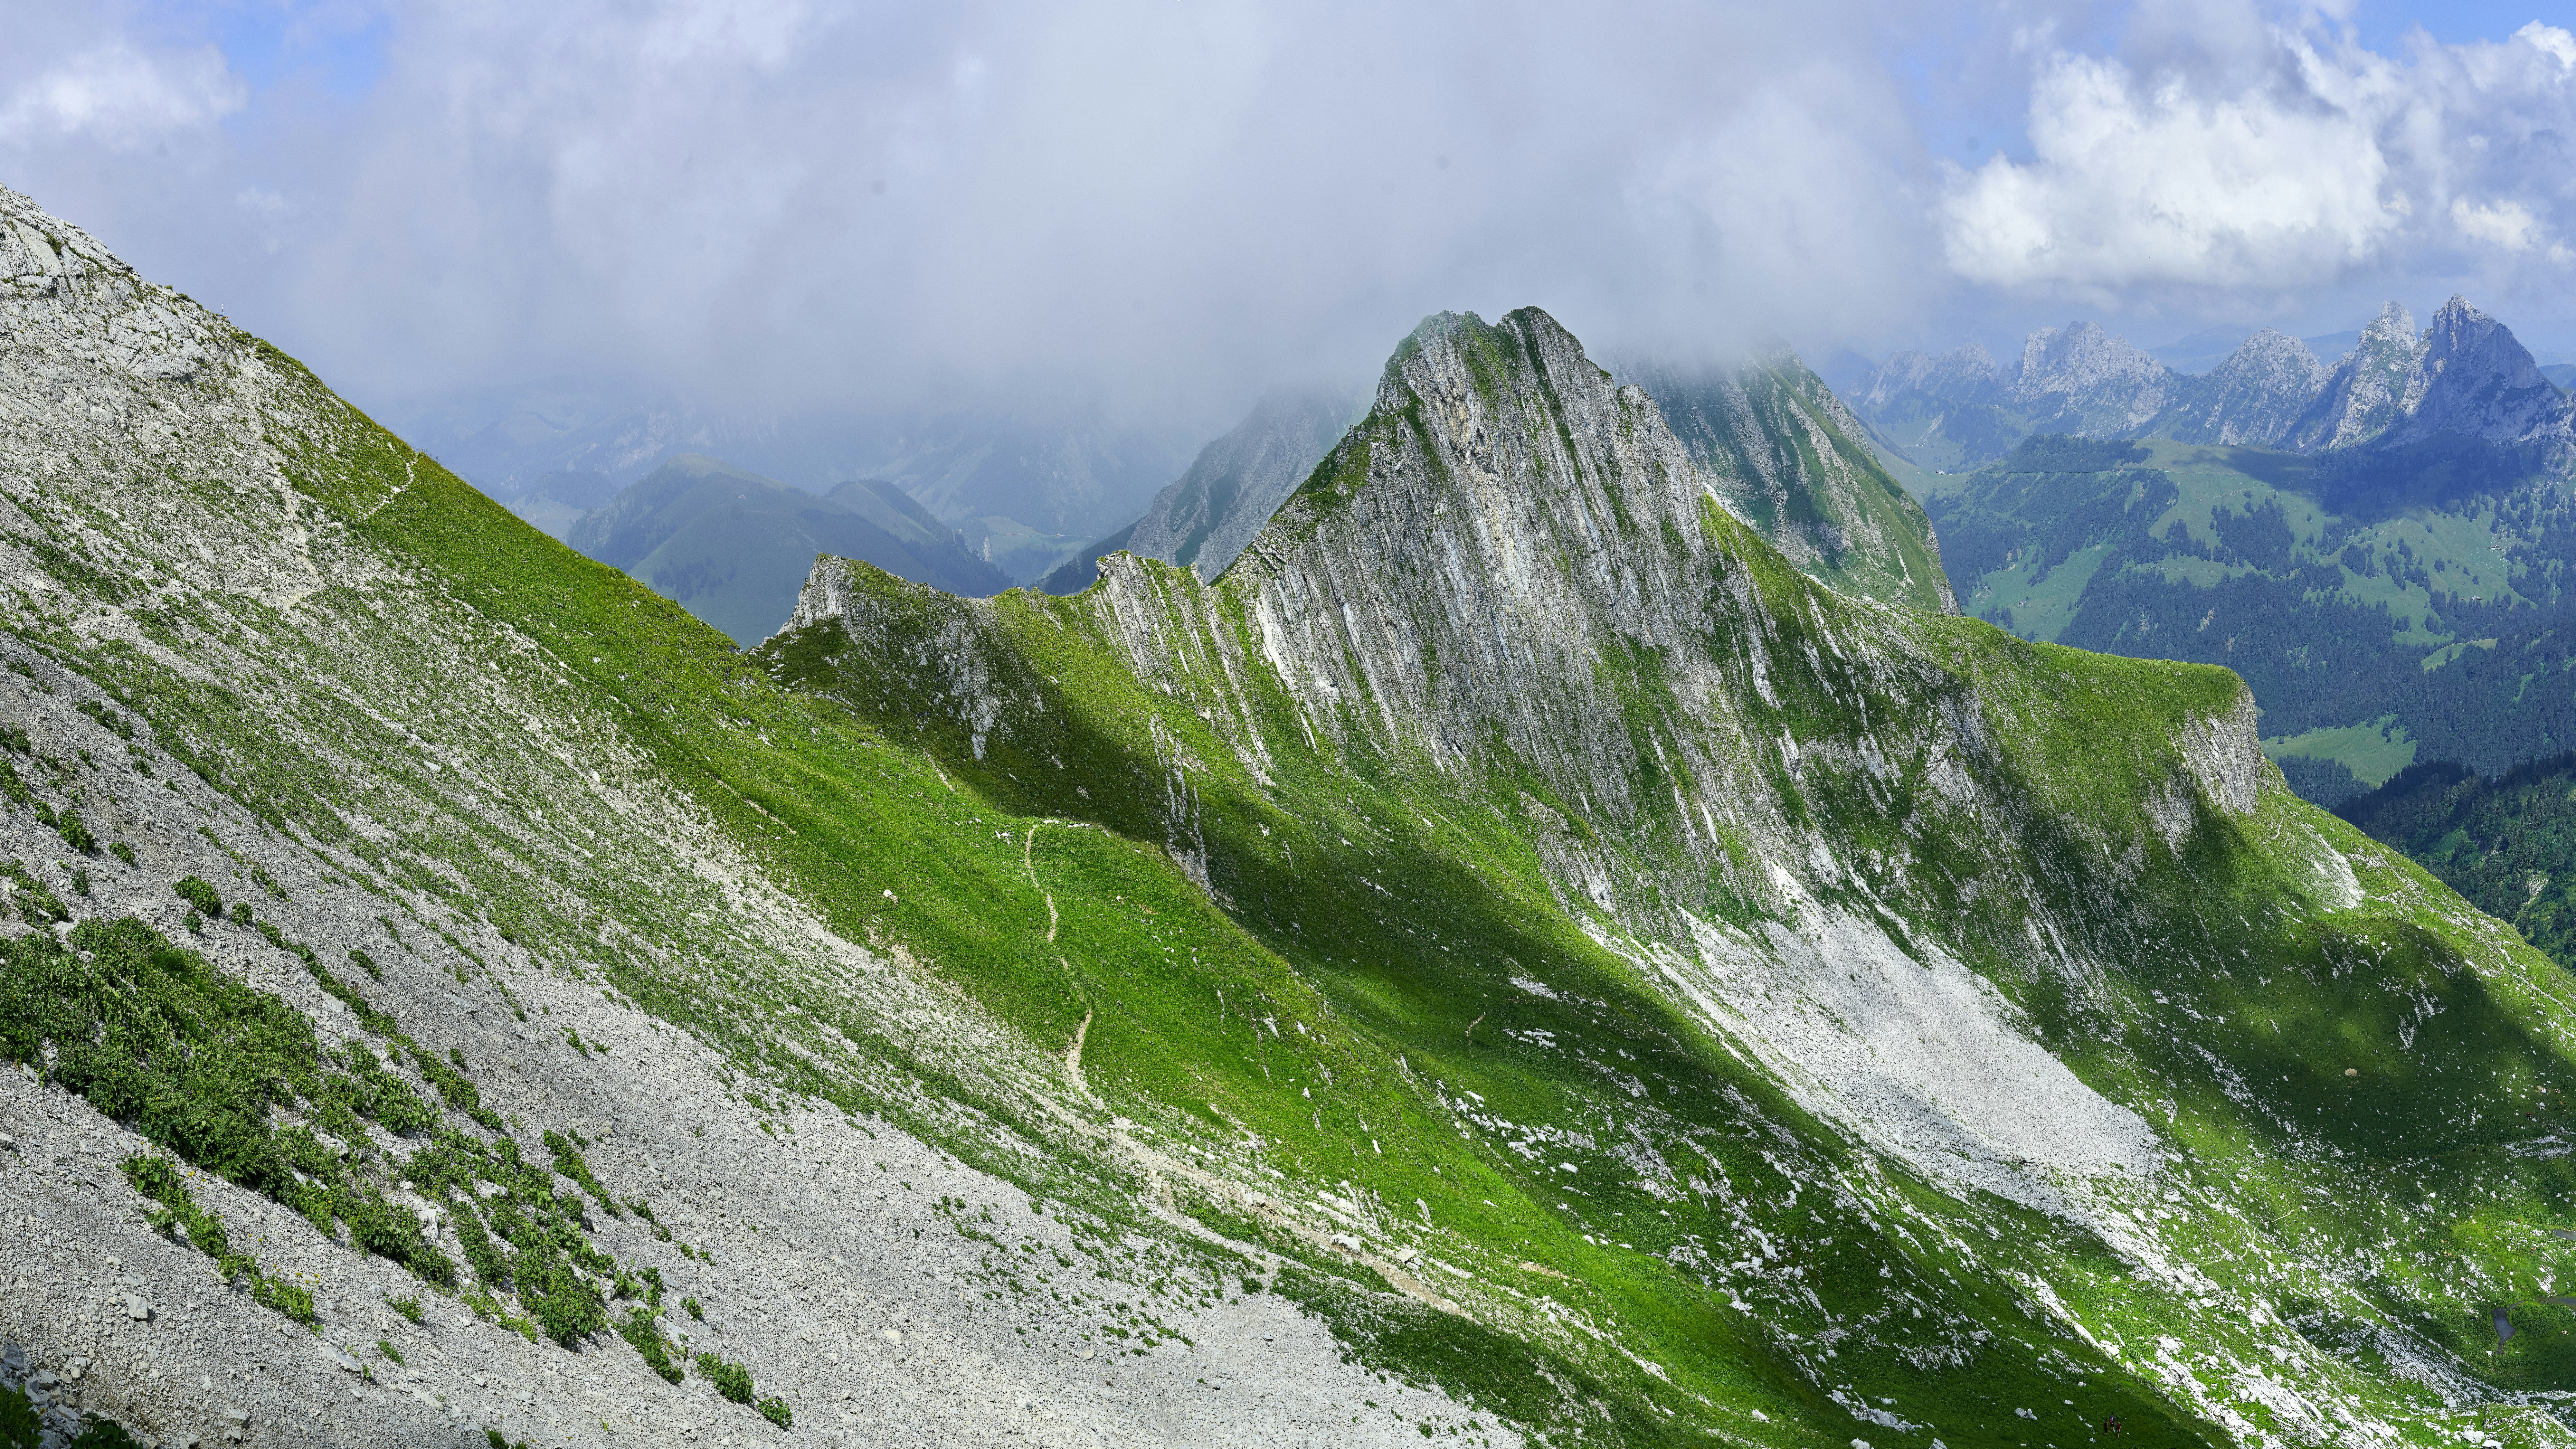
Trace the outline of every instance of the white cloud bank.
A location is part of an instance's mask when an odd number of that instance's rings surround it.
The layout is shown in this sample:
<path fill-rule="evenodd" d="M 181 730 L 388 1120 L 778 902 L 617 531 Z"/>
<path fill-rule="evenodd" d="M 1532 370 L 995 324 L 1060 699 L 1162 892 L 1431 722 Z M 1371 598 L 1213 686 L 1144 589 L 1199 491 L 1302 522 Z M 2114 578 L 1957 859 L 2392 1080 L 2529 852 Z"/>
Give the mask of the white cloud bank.
<path fill-rule="evenodd" d="M 2103 50 L 2083 0 L 1839 0 L 1385 7 L 1362 0 L 894 0 L 269 0 L 224 15 L 285 17 L 249 88 L 207 43 L 205 8 L 23 5 L 0 52 L 0 180 L 87 226 L 144 268 L 220 305 L 373 405 L 553 374 L 620 375 L 717 404 L 843 404 L 1050 390 L 1218 417 L 1269 383 L 1365 378 L 1425 312 L 1539 303 L 1605 352 L 1716 351 L 1766 332 L 1885 345 L 2025 322 L 2070 296 L 2114 313 L 2155 308 L 2270 321 L 2322 286 L 2446 294 L 2576 327 L 2566 282 L 2576 233 L 2576 36 L 2542 24 L 2495 43 L 2372 54 L 2306 11 L 2281 21 L 2258 0 L 2141 0 Z M 2020 122 L 2010 157 L 1945 170 L 1928 139 Z"/>
<path fill-rule="evenodd" d="M 2408 62 L 2380 56 L 2314 24 L 2247 27 L 2238 53 L 2132 59 L 2053 52 L 2038 61 L 2029 108 L 2027 157 L 1997 156 L 1972 169 L 1950 168 L 1937 209 L 1945 257 L 1961 277 L 2003 289 L 2069 295 L 2102 305 L 2135 304 L 2139 292 L 2227 293 L 2316 287 L 2358 273 L 2416 270 L 2482 277 L 2491 288 L 2536 282 L 2535 266 L 2562 285 L 2576 213 L 2567 139 L 2576 135 L 2576 35 L 2535 21 L 2501 42 L 2443 46 L 2417 35 Z"/>
<path fill-rule="evenodd" d="M 249 92 L 213 45 L 149 52 L 117 37 L 57 60 L 14 83 L 0 84 L 0 143 L 57 143 L 72 139 L 94 140 L 116 150 L 132 150 L 174 133 L 195 130 L 243 109 Z"/>

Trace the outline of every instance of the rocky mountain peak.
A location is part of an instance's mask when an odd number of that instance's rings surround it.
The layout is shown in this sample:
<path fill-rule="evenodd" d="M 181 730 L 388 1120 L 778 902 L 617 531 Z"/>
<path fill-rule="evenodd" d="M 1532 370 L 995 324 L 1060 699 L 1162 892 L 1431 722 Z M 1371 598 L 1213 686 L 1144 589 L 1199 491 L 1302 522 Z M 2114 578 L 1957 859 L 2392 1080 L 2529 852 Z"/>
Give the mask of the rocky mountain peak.
<path fill-rule="evenodd" d="M 2090 436 L 2118 435 L 2142 426 L 2170 406 L 2187 387 L 2184 380 L 2151 355 L 2089 321 L 2077 321 L 2062 329 L 2042 329 L 2029 335 L 2009 390 L 2010 400 L 2031 412 L 2040 432 L 2065 432 Z"/>
<path fill-rule="evenodd" d="M 2125 340 L 2111 335 L 2097 323 L 2088 320 L 2072 322 L 2064 329 L 2043 329 L 2028 335 L 2014 384 L 2014 395 L 2022 400 L 2052 394 L 2073 394 L 2116 382 L 2153 383 L 2170 375 L 2163 363 Z"/>
<path fill-rule="evenodd" d="M 2376 439 L 2418 404 L 2423 381 L 2416 369 L 2426 350 L 2406 308 L 2392 300 L 2363 328 L 2355 350 L 2340 361 L 2317 399 L 2282 441 L 2288 446 L 2311 450 L 2353 446 Z"/>
<path fill-rule="evenodd" d="M 86 232 L 50 215 L 25 196 L 0 187 L 0 296 L 19 305 L 0 309 L 0 341 L 17 342 L 23 329 L 45 325 L 85 340 L 113 370 L 149 383 L 188 380 L 230 345 L 229 329 L 198 305 L 170 289 L 145 282 Z"/>
<path fill-rule="evenodd" d="M 2327 371 L 2304 342 L 2266 327 L 2240 345 L 2206 376 L 2195 380 L 2182 401 L 2152 421 L 2144 431 L 2170 436 L 2182 441 L 2240 445 L 2266 445 L 2300 418 L 2326 383 Z"/>
<path fill-rule="evenodd" d="M 2305 342 L 2266 326 L 2229 354 L 2210 375 L 2288 387 L 2306 387 L 2312 391 L 2322 385 L 2328 371 Z"/>
<path fill-rule="evenodd" d="M 2564 438 L 2570 409 L 2567 399 L 2542 376 L 2535 361 L 2507 327 L 2455 295 L 2436 313 L 2406 385 L 2414 404 L 2410 416 L 2387 436 L 2391 444 L 2421 440 L 2446 431 L 2497 442 L 2522 442 L 2554 433 Z"/>

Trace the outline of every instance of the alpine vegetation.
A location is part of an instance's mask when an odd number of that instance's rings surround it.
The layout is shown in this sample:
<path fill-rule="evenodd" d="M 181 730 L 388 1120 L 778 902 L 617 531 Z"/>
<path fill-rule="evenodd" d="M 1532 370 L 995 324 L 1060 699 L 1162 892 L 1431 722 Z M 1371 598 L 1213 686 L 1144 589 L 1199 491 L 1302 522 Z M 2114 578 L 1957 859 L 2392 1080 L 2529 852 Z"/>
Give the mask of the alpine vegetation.
<path fill-rule="evenodd" d="M 568 550 L 356 413 L 295 362 L 125 267 L 75 227 L 0 192 L 0 714 L 8 731 L 0 988 L 0 1324 L 56 1407 L 166 1443 L 896 1443 L 1769 1445 L 2559 1443 L 2576 1348 L 2560 1285 L 2576 1223 L 2560 1122 L 2576 1028 L 2557 967 L 2419 868 L 2287 790 L 2235 673 L 2038 644 L 1946 609 L 1937 542 L 1804 368 L 1646 387 L 1612 378 L 1544 312 L 1430 318 L 1394 352 L 1373 399 L 1218 574 L 1111 550 L 1081 593 L 962 597 L 826 554 L 775 634 L 749 652 L 619 571 Z"/>

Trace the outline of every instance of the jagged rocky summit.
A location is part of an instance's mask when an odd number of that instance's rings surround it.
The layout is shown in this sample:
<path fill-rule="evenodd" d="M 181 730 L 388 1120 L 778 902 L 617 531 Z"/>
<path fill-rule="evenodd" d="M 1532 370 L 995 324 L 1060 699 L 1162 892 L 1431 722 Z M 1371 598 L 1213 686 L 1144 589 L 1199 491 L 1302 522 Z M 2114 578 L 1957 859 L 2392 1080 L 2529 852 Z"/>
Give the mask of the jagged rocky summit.
<path fill-rule="evenodd" d="M 1785 347 L 1774 346 L 1747 364 L 1681 366 L 1650 359 L 1624 368 L 1648 392 L 1717 495 L 1812 576 L 1864 597 L 1956 612 L 1934 533 L 1919 503 L 1881 467 L 1866 445 L 1864 427 L 1834 393 Z M 1340 440 L 1357 408 L 1351 399 L 1321 392 L 1265 398 L 1241 426 L 1209 445 L 1188 473 L 1159 495 L 1143 517 L 1088 547 L 1041 584 L 1049 593 L 1074 594 L 1092 585 L 1102 557 L 1121 550 L 1194 569 L 1204 580 L 1217 577 Z"/>
<path fill-rule="evenodd" d="M 1901 352 L 1877 367 L 1857 394 L 1862 412 L 1884 440 L 1928 465 L 1964 471 L 1994 461 L 2026 436 L 2059 432 L 2091 439 L 2173 438 L 2178 441 L 2325 451 L 2373 448 L 2384 451 L 2446 439 L 2452 448 L 2532 449 L 2541 469 L 2563 472 L 2575 461 L 2576 403 L 2547 380 L 2509 329 L 2455 296 L 2420 334 L 2404 307 L 2391 301 L 2361 331 L 2355 348 L 2328 368 L 2302 342 L 2266 327 L 2200 377 L 2184 375 L 2086 321 L 2032 334 L 2018 363 L 2007 368 L 1973 347 L 1941 359 Z"/>

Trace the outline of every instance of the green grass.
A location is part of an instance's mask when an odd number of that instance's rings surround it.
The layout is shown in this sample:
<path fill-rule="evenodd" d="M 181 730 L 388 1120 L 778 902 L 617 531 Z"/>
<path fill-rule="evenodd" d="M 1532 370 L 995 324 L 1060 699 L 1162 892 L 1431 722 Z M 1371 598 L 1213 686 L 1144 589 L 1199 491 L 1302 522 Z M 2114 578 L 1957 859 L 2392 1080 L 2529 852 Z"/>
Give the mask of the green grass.
<path fill-rule="evenodd" d="M 2403 727 L 2390 715 L 2374 722 L 2337 728 L 2322 728 L 2264 741 L 2265 752 L 2276 759 L 2289 756 L 2336 760 L 2346 765 L 2365 786 L 2375 787 L 2415 761 L 2416 747 Z"/>

